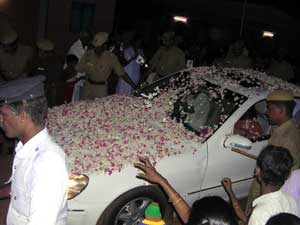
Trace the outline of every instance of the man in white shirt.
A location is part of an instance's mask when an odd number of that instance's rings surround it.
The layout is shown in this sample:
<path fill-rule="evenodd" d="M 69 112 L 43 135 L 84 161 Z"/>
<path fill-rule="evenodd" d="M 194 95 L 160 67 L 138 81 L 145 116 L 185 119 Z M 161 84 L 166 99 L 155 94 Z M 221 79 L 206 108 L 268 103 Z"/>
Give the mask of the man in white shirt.
<path fill-rule="evenodd" d="M 92 38 L 92 34 L 88 32 L 81 32 L 77 41 L 73 43 L 68 52 L 68 56 L 69 55 L 73 54 L 74 55 L 80 60 L 84 54 L 85 54 L 88 49 L 88 48 L 91 44 Z"/>
<path fill-rule="evenodd" d="M 249 219 L 243 211 L 240 206 L 237 199 L 232 190 L 231 182 L 229 178 L 225 178 L 222 182 L 228 194 L 233 206 L 234 211 L 240 220 L 242 225 L 265 225 L 269 218 L 280 213 L 288 213 L 297 215 L 297 206 L 295 200 L 288 194 L 281 189 L 291 170 L 293 162 L 293 158 L 288 150 L 282 147 L 269 145 L 262 150 L 257 159 L 255 172 L 255 176 L 261 186 L 261 196 L 255 199 L 252 204 L 252 212 Z"/>
<path fill-rule="evenodd" d="M 7 137 L 15 137 L 19 139 L 16 149 L 16 153 L 13 164 L 12 175 L 10 180 L 10 184 L 0 190 L 0 198 L 11 196 L 11 200 L 7 217 L 7 225 L 65 225 L 67 220 L 67 186 L 68 178 L 64 152 L 50 137 L 45 127 L 47 111 L 47 103 L 44 94 L 43 82 L 45 79 L 42 75 L 36 77 L 21 79 L 5 83 L 0 85 L 0 124 Z"/>
<path fill-rule="evenodd" d="M 84 31 L 80 33 L 79 38 L 76 42 L 73 43 L 68 52 L 68 55 L 75 55 L 78 59 L 79 60 L 83 57 L 91 45 L 92 38 L 92 34 L 91 33 L 87 31 Z M 80 97 L 80 91 L 82 88 L 84 84 L 84 80 L 80 79 L 82 80 L 77 81 L 74 87 L 73 95 L 72 100 L 74 102 L 79 101 Z M 85 76 L 85 73 L 78 72 L 72 79 L 67 80 L 67 82 L 72 82 L 72 81 Z M 64 70 L 67 66 L 65 63 L 64 68 Z"/>
<path fill-rule="evenodd" d="M 297 215 L 297 206 L 295 201 L 292 197 L 281 190 L 281 188 L 288 177 L 290 173 L 293 163 L 293 159 L 291 155 L 287 149 L 281 147 L 277 147 L 269 145 L 260 153 L 257 159 L 256 173 L 256 177 L 261 185 L 262 195 L 254 200 L 252 205 L 253 207 L 253 211 L 249 219 L 248 225 L 265 225 L 270 217 L 279 213 L 289 213 Z"/>

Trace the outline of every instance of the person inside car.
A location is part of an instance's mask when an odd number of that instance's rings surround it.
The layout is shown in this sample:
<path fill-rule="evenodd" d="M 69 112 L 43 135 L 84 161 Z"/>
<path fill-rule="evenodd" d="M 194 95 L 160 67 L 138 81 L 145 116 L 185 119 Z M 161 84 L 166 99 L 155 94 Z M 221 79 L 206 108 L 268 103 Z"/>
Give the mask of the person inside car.
<path fill-rule="evenodd" d="M 267 105 L 266 101 L 263 100 L 255 104 L 254 106 L 256 113 L 256 119 L 262 129 L 262 135 L 270 137 L 270 133 L 272 128 L 272 126 L 269 121 L 268 117 L 266 113 L 267 113 Z"/>
<path fill-rule="evenodd" d="M 254 142 L 260 137 L 262 136 L 263 132 L 263 131 L 260 125 L 256 119 L 256 113 L 254 109 L 255 108 L 250 108 L 234 126 L 234 134 L 238 134 L 245 137 Z"/>

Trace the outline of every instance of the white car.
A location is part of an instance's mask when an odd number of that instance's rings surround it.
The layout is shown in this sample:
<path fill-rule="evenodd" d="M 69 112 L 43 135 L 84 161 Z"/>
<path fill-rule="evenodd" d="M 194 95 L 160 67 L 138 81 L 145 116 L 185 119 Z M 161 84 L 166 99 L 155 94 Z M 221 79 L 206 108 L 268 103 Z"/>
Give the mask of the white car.
<path fill-rule="evenodd" d="M 185 199 L 189 204 L 206 195 L 218 195 L 226 198 L 226 194 L 221 184 L 223 177 L 232 178 L 234 191 L 238 197 L 246 196 L 253 178 L 255 163 L 255 157 L 267 143 L 270 126 L 265 115 L 266 105 L 264 100 L 271 90 L 279 88 L 290 89 L 294 91 L 295 96 L 300 96 L 300 90 L 297 86 L 256 71 L 228 68 L 218 69 L 214 67 L 201 67 L 184 70 L 169 76 L 141 90 L 138 96 L 110 96 L 92 101 L 81 101 L 75 104 L 67 104 L 49 110 L 48 129 L 57 142 L 65 149 L 70 173 L 70 192 L 68 225 L 126 225 L 137 224 L 143 216 L 145 207 L 152 201 L 159 201 L 164 219 L 168 223 L 172 215 L 172 207 L 160 188 L 136 177 L 138 170 L 132 166 L 139 156 L 148 156 L 158 170 Z M 239 133 L 237 124 L 244 119 L 248 120 L 249 111 L 255 116 L 254 120 L 259 129 L 251 129 L 252 124 L 247 132 L 254 133 L 250 135 Z"/>

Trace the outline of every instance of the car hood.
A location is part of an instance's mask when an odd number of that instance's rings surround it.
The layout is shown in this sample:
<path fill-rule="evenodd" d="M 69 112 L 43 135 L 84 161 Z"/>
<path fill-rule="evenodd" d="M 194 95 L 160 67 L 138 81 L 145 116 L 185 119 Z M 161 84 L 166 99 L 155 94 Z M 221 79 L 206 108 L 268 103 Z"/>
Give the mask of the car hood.
<path fill-rule="evenodd" d="M 154 160 L 158 160 L 164 157 L 182 153 L 180 149 L 171 146 L 181 146 L 184 150 L 184 142 L 188 141 L 201 143 L 213 132 L 208 127 L 207 134 L 198 136 L 188 130 L 181 124 L 171 119 L 170 115 L 173 105 L 170 95 L 167 91 L 159 96 L 161 97 L 150 100 L 139 97 L 131 96 L 122 96 L 114 95 L 91 101 L 83 101 L 73 104 L 67 104 L 49 109 L 48 118 L 48 130 L 55 140 L 65 151 L 70 171 L 76 173 L 84 173 L 86 174 L 103 171 L 109 174 L 115 171 L 120 171 L 127 164 L 131 164 L 138 160 L 138 156 L 147 156 Z"/>

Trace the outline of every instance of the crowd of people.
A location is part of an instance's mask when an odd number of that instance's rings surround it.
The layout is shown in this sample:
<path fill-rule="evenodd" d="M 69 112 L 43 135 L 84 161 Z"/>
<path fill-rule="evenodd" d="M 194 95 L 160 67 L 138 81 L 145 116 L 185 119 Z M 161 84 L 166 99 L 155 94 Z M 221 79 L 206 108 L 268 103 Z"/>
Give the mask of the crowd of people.
<path fill-rule="evenodd" d="M 190 66 L 205 66 L 228 67 L 256 69 L 265 71 L 269 75 L 296 82 L 295 67 L 289 62 L 287 49 L 280 47 L 272 55 L 264 56 L 254 53 L 255 51 L 247 46 L 245 40 L 238 39 L 227 46 L 213 47 L 203 45 L 194 46 L 197 42 L 191 44 L 191 40 L 186 40 L 181 36 L 172 31 L 163 32 L 159 38 L 160 44 L 157 48 L 149 51 L 138 33 L 132 30 L 124 31 L 117 35 L 111 35 L 105 32 L 92 33 L 88 31 L 82 31 L 78 36 L 78 40 L 71 44 L 66 54 L 61 55 L 53 42 L 48 39 L 38 39 L 35 46 L 24 45 L 17 32 L 13 28 L 1 33 L 0 38 L 1 49 L 0 54 L 0 81 L 7 81 L 29 76 L 46 75 L 46 96 L 50 107 L 82 99 L 92 99 L 110 94 L 116 94 L 127 95 L 131 94 L 146 81 L 150 82 Z"/>
<path fill-rule="evenodd" d="M 9 183 L 0 189 L 0 198 L 11 197 L 7 219 L 7 225 L 35 224 L 66 225 L 67 211 L 67 183 L 68 179 L 64 151 L 50 137 L 45 126 L 45 120 L 48 108 L 67 102 L 99 98 L 112 93 L 130 95 L 143 82 L 152 82 L 186 67 L 187 55 L 179 46 L 174 32 L 164 32 L 161 37 L 161 45 L 150 60 L 148 69 L 142 68 L 147 60 L 139 41 L 132 32 L 125 32 L 120 38 L 118 44 L 110 44 L 108 32 L 99 32 L 94 35 L 88 32 L 82 32 L 77 40 L 70 48 L 64 59 L 60 59 L 55 53 L 55 44 L 47 39 L 38 40 L 35 48 L 24 45 L 19 41 L 17 31 L 10 30 L 0 37 L 0 122 L 2 130 L 7 138 L 17 138 L 19 141 L 15 149 L 16 153 L 13 164 L 13 172 Z M 258 155 L 255 172 L 255 179 L 250 191 L 245 212 L 241 207 L 232 189 L 230 179 L 225 177 L 222 182 L 232 204 L 217 196 L 206 197 L 196 201 L 191 208 L 162 175 L 158 173 L 148 158 L 141 158 L 141 162 L 133 165 L 145 172 L 138 175 L 139 177 L 160 185 L 168 197 L 174 208 L 183 222 L 190 225 L 206 224 L 211 225 L 215 224 L 234 225 L 239 223 L 253 225 L 299 224 L 300 188 L 300 143 L 299 132 L 292 118 L 295 101 L 291 92 L 284 90 L 276 90 L 267 97 L 267 113 L 272 123 L 276 125 L 269 140 L 269 145 Z M 254 64 L 243 41 L 239 40 L 231 44 L 228 51 L 213 60 L 212 65 L 223 67 L 254 68 Z M 289 80 L 294 78 L 293 68 L 285 59 L 286 54 L 281 48 L 277 57 L 272 59 L 267 66 L 261 67 L 274 76 Z M 119 76 L 111 92 L 110 78 L 113 74 Z M 197 64 L 196 59 L 192 59 L 194 64 Z"/>
<path fill-rule="evenodd" d="M 220 46 L 212 44 L 206 45 L 201 45 L 195 46 L 191 44 L 189 47 L 185 47 L 186 57 L 193 60 L 195 66 L 205 66 L 228 67 L 233 67 L 237 68 L 258 70 L 266 73 L 271 76 L 278 77 L 284 80 L 297 83 L 299 79 L 296 74 L 297 69 L 296 66 L 291 63 L 291 59 L 287 49 L 280 45 L 272 48 L 258 45 L 254 48 L 253 44 L 249 44 L 250 40 L 238 39 L 229 44 Z M 261 42 L 268 42 L 272 43 L 273 40 L 269 38 L 262 38 Z"/>

